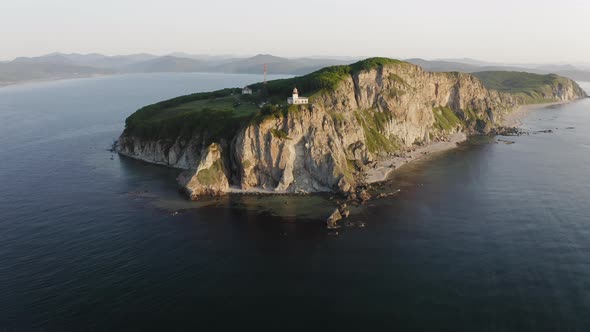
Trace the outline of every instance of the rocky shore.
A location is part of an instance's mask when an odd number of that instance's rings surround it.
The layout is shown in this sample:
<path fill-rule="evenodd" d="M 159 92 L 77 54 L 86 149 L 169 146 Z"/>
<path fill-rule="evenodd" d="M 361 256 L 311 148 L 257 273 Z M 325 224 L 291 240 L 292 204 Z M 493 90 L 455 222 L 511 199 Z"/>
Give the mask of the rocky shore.
<path fill-rule="evenodd" d="M 401 153 L 395 156 L 375 162 L 374 166 L 366 171 L 366 182 L 369 184 L 385 181 L 392 172 L 400 167 L 409 163 L 423 158 L 434 153 L 442 152 L 451 149 L 456 148 L 458 144 L 467 140 L 467 134 L 460 132 L 452 135 L 446 140 L 431 143 L 424 146 L 419 146 L 406 152 Z"/>
<path fill-rule="evenodd" d="M 391 172 L 403 165 L 428 155 L 455 147 L 471 135 L 493 134 L 511 124 L 530 108 L 521 106 L 518 98 L 508 94 L 486 89 L 478 79 L 468 74 L 428 72 L 412 64 L 397 62 L 393 64 L 359 70 L 341 78 L 333 90 L 323 90 L 311 96 L 309 105 L 290 106 L 286 112 L 274 113 L 242 126 L 228 138 L 210 141 L 206 130 L 170 139 L 141 137 L 126 129 L 116 142 L 116 149 L 120 154 L 150 162 L 185 169 L 177 180 L 190 199 L 234 193 L 288 194 L 303 194 L 317 192 L 334 192 L 353 200 L 366 200 L 365 188 L 369 184 L 385 180 Z M 553 99 L 564 101 L 585 97 L 573 81 L 554 90 Z"/>
<path fill-rule="evenodd" d="M 373 167 L 366 171 L 367 176 L 365 181 L 369 184 L 385 181 L 395 170 L 414 161 L 419 160 L 434 153 L 443 152 L 455 148 L 461 143 L 467 140 L 467 135 L 462 132 L 454 134 L 446 141 L 434 142 L 425 146 L 420 146 L 391 158 L 386 159 L 375 162 Z M 507 114 L 496 128 L 489 133 L 489 135 L 516 136 L 527 134 L 519 128 L 522 124 L 522 120 L 529 115 L 532 111 L 552 106 L 570 103 L 572 101 L 562 101 L 550 103 L 534 104 L 520 106 L 513 112 Z M 498 140 L 508 144 L 513 141 Z"/>

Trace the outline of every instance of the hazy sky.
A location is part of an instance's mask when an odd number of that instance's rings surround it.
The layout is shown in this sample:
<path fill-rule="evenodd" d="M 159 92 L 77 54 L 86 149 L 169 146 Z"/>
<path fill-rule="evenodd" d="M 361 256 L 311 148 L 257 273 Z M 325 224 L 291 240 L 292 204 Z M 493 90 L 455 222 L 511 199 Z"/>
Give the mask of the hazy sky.
<path fill-rule="evenodd" d="M 178 51 L 202 54 L 225 54 L 248 55 L 267 53 L 282 56 L 322 55 L 412 57 L 435 58 L 465 57 L 508 62 L 590 62 L 590 2 L 586 0 L 488 0 L 408 0 L 402 1 L 340 0 L 336 1 L 308 0 L 289 1 L 279 0 L 220 1 L 205 0 L 0 0 L 0 59 L 7 60 L 19 56 L 34 56 L 58 51 L 85 53 L 97 52 L 112 55 L 144 52 L 162 54 Z"/>

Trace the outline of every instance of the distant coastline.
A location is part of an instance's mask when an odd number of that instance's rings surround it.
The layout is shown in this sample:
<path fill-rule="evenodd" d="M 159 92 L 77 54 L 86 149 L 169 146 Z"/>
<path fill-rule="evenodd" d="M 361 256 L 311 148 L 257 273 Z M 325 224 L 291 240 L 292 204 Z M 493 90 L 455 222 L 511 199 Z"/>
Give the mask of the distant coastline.
<path fill-rule="evenodd" d="M 93 75 L 109 75 L 139 73 L 218 73 L 241 74 L 262 74 L 264 65 L 267 65 L 267 74 L 290 75 L 305 75 L 325 67 L 337 65 L 347 65 L 359 60 L 359 57 L 308 57 L 288 58 L 265 54 L 259 54 L 251 57 L 203 55 L 194 55 L 183 53 L 173 53 L 161 56 L 147 53 L 109 56 L 101 54 L 52 53 L 35 57 L 19 57 L 11 61 L 0 61 L 0 87 L 17 84 L 79 78 L 93 77 Z M 508 64 L 479 62 L 462 62 L 456 59 L 442 60 L 426 60 L 418 58 L 411 58 L 404 61 L 420 66 L 430 72 L 456 72 L 473 73 L 495 71 L 524 72 L 539 74 L 555 74 L 579 81 L 590 81 L 590 68 L 577 64 L 559 66 L 551 65 L 522 64 L 518 66 Z"/>
<path fill-rule="evenodd" d="M 22 85 L 47 82 L 60 81 L 80 79 L 97 77 L 114 76 L 118 74 L 90 74 L 88 75 L 83 75 L 71 77 L 60 77 L 40 79 L 26 80 L 25 81 L 5 82 L 0 81 L 0 89 L 5 87 Z"/>
<path fill-rule="evenodd" d="M 75 54 L 54 53 L 36 57 L 20 57 L 10 61 L 0 62 L 0 86 L 43 81 L 93 77 L 95 75 L 110 75 L 152 73 L 216 73 L 239 74 L 262 74 L 264 65 L 267 65 L 267 75 L 304 75 L 329 65 L 336 65 L 349 63 L 354 60 L 322 58 L 284 58 L 265 54 L 261 54 L 251 57 L 203 56 L 184 54 L 175 54 L 160 56 L 149 54 L 139 54 L 108 56 L 97 54 Z"/>
<path fill-rule="evenodd" d="M 140 72 L 138 73 L 123 73 L 101 74 L 95 74 L 82 76 L 39 79 L 23 81 L 13 82 L 0 82 L 0 89 L 8 87 L 25 85 L 30 84 L 51 82 L 66 81 L 72 80 L 93 78 L 106 77 L 111 77 L 131 75 L 139 75 L 162 74 L 178 74 L 182 75 L 193 74 L 201 74 L 236 75 L 254 75 L 247 73 L 235 73 L 213 72 L 152 72 L 148 73 Z M 275 78 L 276 77 L 284 78 L 287 77 L 292 77 L 295 75 L 287 74 L 273 74 L 268 76 Z"/>

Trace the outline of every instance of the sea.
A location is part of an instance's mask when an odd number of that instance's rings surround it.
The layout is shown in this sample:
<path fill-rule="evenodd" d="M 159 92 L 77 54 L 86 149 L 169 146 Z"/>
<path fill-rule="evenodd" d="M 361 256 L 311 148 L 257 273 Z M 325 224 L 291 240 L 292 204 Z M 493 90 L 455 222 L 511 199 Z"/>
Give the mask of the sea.
<path fill-rule="evenodd" d="M 340 199 L 331 195 L 289 196 L 235 196 L 190 203 L 179 191 L 175 179 L 180 171 L 119 156 L 109 150 L 124 128 L 125 118 L 144 105 L 180 95 L 234 86 L 239 87 L 262 80 L 259 75 L 161 73 L 111 76 L 16 85 L 0 88 L 0 331 L 226 330 L 297 330 L 308 329 L 372 331 L 386 329 L 404 331 L 590 331 L 590 99 L 534 110 L 523 121 L 524 136 L 472 139 L 459 147 L 406 165 L 374 190 L 391 195 L 354 208 L 350 220 L 337 230 L 326 230 L 325 221 Z M 590 82 L 580 84 L 590 91 Z"/>

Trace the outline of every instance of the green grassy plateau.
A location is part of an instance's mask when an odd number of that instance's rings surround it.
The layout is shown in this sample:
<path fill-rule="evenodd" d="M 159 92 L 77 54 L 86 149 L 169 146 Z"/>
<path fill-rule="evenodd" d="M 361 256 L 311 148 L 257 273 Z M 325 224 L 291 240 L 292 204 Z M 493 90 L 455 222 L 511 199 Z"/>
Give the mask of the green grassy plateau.
<path fill-rule="evenodd" d="M 491 71 L 487 72 L 477 72 L 472 74 L 480 79 L 487 88 L 496 90 L 500 92 L 504 92 L 513 94 L 522 98 L 524 102 L 530 104 L 537 103 L 551 102 L 555 100 L 549 97 L 553 94 L 553 88 L 558 88 L 560 84 L 563 85 L 569 84 L 569 79 L 554 74 L 542 75 L 523 72 Z"/>
<path fill-rule="evenodd" d="M 263 83 L 249 85 L 256 92 L 251 95 L 242 95 L 239 88 L 224 89 L 212 92 L 198 93 L 175 98 L 144 107 L 139 110 L 126 119 L 126 128 L 128 133 L 140 137 L 154 139 L 173 139 L 179 136 L 188 137 L 197 130 L 206 134 L 209 141 L 214 141 L 220 138 L 230 138 L 239 126 L 252 121 L 259 122 L 270 117 L 283 115 L 287 112 L 297 110 L 296 106 L 286 106 L 286 98 L 291 95 L 293 87 L 297 87 L 307 95 L 312 95 L 318 92 L 328 90 L 334 90 L 340 82 L 356 72 L 364 70 L 369 70 L 380 66 L 400 64 L 405 63 L 398 60 L 383 58 L 370 58 L 350 65 L 328 67 L 303 76 L 287 79 L 269 81 L 265 87 Z M 267 102 L 265 106 L 259 108 L 260 102 Z M 283 138 L 279 132 L 277 136 Z"/>
<path fill-rule="evenodd" d="M 284 116 L 288 112 L 298 112 L 300 107 L 292 105 L 287 106 L 286 101 L 295 86 L 305 95 L 312 98 L 319 93 L 334 91 L 341 82 L 358 72 L 384 66 L 407 65 L 407 63 L 397 60 L 385 58 L 370 58 L 348 65 L 327 67 L 304 76 L 270 81 L 265 86 L 262 82 L 250 85 L 255 94 L 242 96 L 240 88 L 231 88 L 210 92 L 192 94 L 175 98 L 144 107 L 137 111 L 126 119 L 126 132 L 131 135 L 153 140 L 164 139 L 189 138 L 197 131 L 207 141 L 212 142 L 224 138 L 231 138 L 238 128 L 253 121 L 259 123 L 268 118 Z M 547 99 L 558 85 L 569 83 L 568 79 L 555 75 L 540 75 L 517 72 L 481 72 L 473 74 L 480 79 L 486 87 L 520 96 L 524 103 L 537 103 L 551 101 Z M 385 150 L 395 150 L 395 144 L 383 143 L 389 140 L 379 134 L 381 115 L 372 115 L 364 111 L 356 110 L 358 118 L 371 142 L 370 147 L 374 150 L 379 146 L 385 146 Z M 433 110 L 436 120 L 436 126 L 443 131 L 456 127 L 458 119 L 450 109 L 443 108 Z M 285 132 L 275 131 L 273 136 L 283 139 L 289 139 Z M 343 121 L 342 114 L 331 114 L 335 121 Z M 392 74 L 389 79 L 404 83 L 402 78 Z M 389 92 L 402 96 L 404 90 Z"/>

